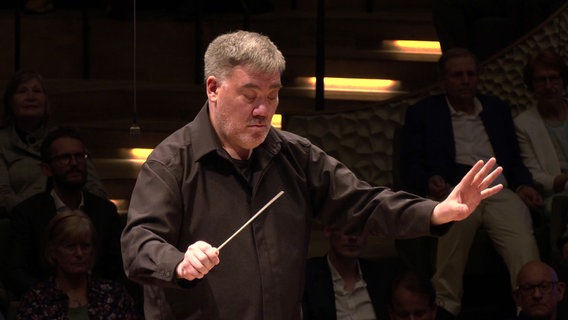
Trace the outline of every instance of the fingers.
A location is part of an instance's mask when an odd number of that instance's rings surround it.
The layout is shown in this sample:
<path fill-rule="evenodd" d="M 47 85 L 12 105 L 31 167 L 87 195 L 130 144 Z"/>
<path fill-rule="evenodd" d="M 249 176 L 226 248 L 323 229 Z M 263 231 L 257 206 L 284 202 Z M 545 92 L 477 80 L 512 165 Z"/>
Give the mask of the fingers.
<path fill-rule="evenodd" d="M 492 158 L 484 165 L 483 160 L 479 160 L 467 173 L 462 179 L 460 183 L 466 186 L 467 186 L 471 185 L 474 181 L 475 179 L 479 179 L 479 177 L 478 173 L 487 166 L 487 164 L 494 158 Z"/>
<path fill-rule="evenodd" d="M 204 277 L 213 267 L 219 263 L 218 250 L 207 243 L 202 241 L 198 241 L 188 247 L 183 260 L 176 268 L 179 277 L 189 280 L 200 279 Z"/>
<path fill-rule="evenodd" d="M 502 172 L 503 170 L 503 168 L 499 166 L 500 167 L 498 167 L 490 173 L 484 177 L 480 185 L 480 188 L 483 189 L 487 188 Z"/>
<path fill-rule="evenodd" d="M 502 190 L 503 186 L 499 184 L 490 188 L 487 187 L 501 174 L 504 169 L 500 166 L 489 172 L 494 167 L 496 163 L 496 159 L 492 157 L 485 164 L 481 170 L 477 173 L 475 178 L 473 182 L 474 183 L 480 179 L 482 179 L 479 185 L 481 192 L 481 199 L 485 199 L 497 193 Z"/>
<path fill-rule="evenodd" d="M 483 189 L 481 192 L 481 198 L 482 200 L 487 198 L 497 193 L 503 189 L 503 185 L 501 183 L 490 188 Z"/>
<path fill-rule="evenodd" d="M 462 179 L 462 183 L 467 186 L 467 185 L 471 185 L 479 188 L 482 190 L 486 188 L 501 174 L 503 169 L 499 166 L 493 170 L 493 169 L 496 164 L 496 160 L 493 156 L 485 163 L 481 160 L 478 161 Z"/>
<path fill-rule="evenodd" d="M 495 165 L 497 160 L 493 157 L 492 157 L 481 167 L 475 175 L 473 180 L 472 181 L 473 184 L 479 184 L 481 187 L 486 181 L 487 183 L 486 188 L 499 174 L 495 175 L 495 170 L 491 171 Z M 480 160 L 476 165 L 481 164 L 484 162 Z M 491 179 L 487 180 L 488 176 L 489 178 L 493 177 L 493 179 Z M 500 169 L 498 167 L 496 170 Z"/>

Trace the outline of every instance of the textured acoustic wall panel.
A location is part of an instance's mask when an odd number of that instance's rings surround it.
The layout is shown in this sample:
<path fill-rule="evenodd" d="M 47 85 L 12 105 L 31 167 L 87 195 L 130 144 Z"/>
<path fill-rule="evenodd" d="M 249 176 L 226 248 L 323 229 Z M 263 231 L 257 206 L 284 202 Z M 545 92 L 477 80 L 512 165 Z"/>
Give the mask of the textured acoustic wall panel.
<path fill-rule="evenodd" d="M 438 86 L 434 85 L 423 90 L 380 103 L 373 104 L 361 109 L 331 114 L 325 113 L 297 116 L 291 115 L 287 116 L 285 129 L 306 137 L 321 148 L 347 165 L 360 177 L 373 184 L 393 186 L 393 164 L 393 135 L 395 128 L 403 123 L 406 108 L 420 99 L 428 95 L 440 92 Z M 526 89 L 522 80 L 522 69 L 528 57 L 541 48 L 553 47 L 561 54 L 567 58 L 566 46 L 568 35 L 568 7 L 565 6 L 528 35 L 486 62 L 482 64 L 479 89 L 481 93 L 496 95 L 510 104 L 514 115 L 533 104 L 532 96 Z"/>

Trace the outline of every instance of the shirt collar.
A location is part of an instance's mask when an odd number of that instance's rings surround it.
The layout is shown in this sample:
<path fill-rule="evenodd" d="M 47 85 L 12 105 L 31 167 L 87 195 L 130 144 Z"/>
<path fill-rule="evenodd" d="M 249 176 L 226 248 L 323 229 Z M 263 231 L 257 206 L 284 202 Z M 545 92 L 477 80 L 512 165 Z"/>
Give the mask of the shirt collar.
<path fill-rule="evenodd" d="M 342 281 L 343 281 L 343 279 L 339 273 L 333 265 L 329 257 L 329 255 L 326 255 L 326 259 L 330 270 L 333 282 Z M 359 279 L 362 279 L 362 272 L 360 266 L 359 260 L 357 258 L 357 266 Z"/>
<path fill-rule="evenodd" d="M 474 96 L 474 113 L 469 116 L 477 117 L 483 110 L 482 105 L 478 98 Z M 448 106 L 450 110 L 450 115 L 455 116 L 463 115 L 466 114 L 460 111 L 456 111 L 454 107 L 452 105 L 446 95 L 446 101 Z"/>
<path fill-rule="evenodd" d="M 223 149 L 220 141 L 214 129 L 209 117 L 209 113 L 208 102 L 206 102 L 195 118 L 190 127 L 192 149 L 195 155 L 194 161 L 198 161 L 203 157 L 210 153 L 215 152 L 225 157 L 228 157 L 227 152 Z M 282 141 L 274 128 L 271 128 L 265 140 L 258 148 L 261 148 L 272 155 L 274 155 L 280 151 Z"/>
<path fill-rule="evenodd" d="M 56 189 L 52 189 L 50 193 L 50 194 L 54 200 L 54 205 L 55 203 L 56 210 L 58 213 L 61 212 L 71 210 L 61 199 L 57 194 L 55 190 Z M 83 210 L 84 206 L 84 200 L 83 193 L 81 193 L 81 199 L 79 207 L 79 210 Z"/>

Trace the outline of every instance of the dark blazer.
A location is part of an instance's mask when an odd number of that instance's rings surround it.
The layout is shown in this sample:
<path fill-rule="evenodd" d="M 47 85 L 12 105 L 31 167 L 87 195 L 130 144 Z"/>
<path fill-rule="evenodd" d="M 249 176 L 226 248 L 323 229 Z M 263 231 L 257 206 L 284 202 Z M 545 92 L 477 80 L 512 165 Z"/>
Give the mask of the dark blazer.
<path fill-rule="evenodd" d="M 6 267 L 5 281 L 9 289 L 20 295 L 26 292 L 33 284 L 49 276 L 48 271 L 44 268 L 40 258 L 44 230 L 51 218 L 57 214 L 54 201 L 49 192 L 42 192 L 23 201 L 12 210 L 11 215 L 12 222 L 11 229 L 11 250 Z M 123 273 L 120 249 L 120 240 L 121 226 L 116 207 L 112 202 L 89 193 L 84 192 L 84 211 L 91 218 L 97 233 L 97 257 L 93 270 L 93 274 L 106 279 L 117 280 L 124 278 Z"/>
<path fill-rule="evenodd" d="M 332 280 L 331 272 L 328 265 L 326 256 L 321 257 L 315 257 L 308 259 L 306 267 L 306 281 L 304 290 L 303 305 L 303 320 L 336 320 L 335 295 Z M 388 319 L 388 291 L 394 270 L 390 270 L 381 264 L 368 260 L 360 259 L 360 265 L 363 278 L 367 284 L 367 288 L 377 319 Z"/>
<path fill-rule="evenodd" d="M 425 196 L 428 191 L 428 179 L 434 175 L 441 175 L 449 184 L 456 185 L 471 167 L 455 163 L 456 154 L 450 110 L 444 95 L 436 95 L 427 98 L 410 107 L 407 111 L 403 130 L 402 153 L 402 176 L 404 185 L 411 191 Z M 477 95 L 483 107 L 480 116 L 494 151 L 498 164 L 503 167 L 503 173 L 511 189 L 515 190 L 521 185 L 533 186 L 532 176 L 522 162 L 520 151 L 509 106 L 495 97 Z"/>

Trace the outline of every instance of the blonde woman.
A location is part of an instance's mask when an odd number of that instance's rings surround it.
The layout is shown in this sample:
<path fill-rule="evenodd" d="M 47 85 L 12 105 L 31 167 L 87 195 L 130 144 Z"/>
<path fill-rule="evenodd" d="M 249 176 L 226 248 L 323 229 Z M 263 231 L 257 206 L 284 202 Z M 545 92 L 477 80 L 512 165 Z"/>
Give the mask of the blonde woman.
<path fill-rule="evenodd" d="M 134 308 L 134 302 L 120 283 L 104 280 L 99 280 L 90 276 L 90 271 L 96 255 L 96 233 L 90 218 L 80 211 L 66 211 L 55 216 L 49 223 L 46 229 L 43 253 L 43 260 L 53 275 L 49 280 L 39 283 L 24 295 L 20 301 L 17 315 L 17 319 L 67 319 L 71 320 L 80 319 L 140 319 Z"/>

